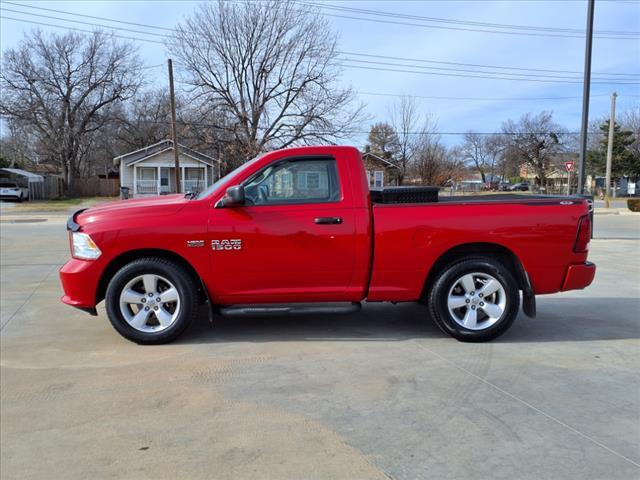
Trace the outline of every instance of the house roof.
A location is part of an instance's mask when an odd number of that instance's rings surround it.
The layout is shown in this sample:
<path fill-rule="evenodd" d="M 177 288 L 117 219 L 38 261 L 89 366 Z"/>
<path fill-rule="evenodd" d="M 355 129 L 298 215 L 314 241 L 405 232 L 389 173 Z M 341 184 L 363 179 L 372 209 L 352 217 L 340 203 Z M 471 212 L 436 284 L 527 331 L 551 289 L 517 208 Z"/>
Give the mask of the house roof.
<path fill-rule="evenodd" d="M 49 163 L 36 163 L 29 167 L 34 173 L 43 174 L 57 174 L 61 173 L 62 169 L 57 165 Z"/>
<path fill-rule="evenodd" d="M 157 143 L 132 152 L 127 153 L 116 157 L 113 159 L 115 166 L 122 162 L 127 166 L 134 164 L 168 150 L 173 150 L 173 141 L 168 138 Z M 219 161 L 202 153 L 196 151 L 178 143 L 180 154 L 188 156 L 196 160 L 209 165 L 213 165 Z"/>
<path fill-rule="evenodd" d="M 10 168 L 1 168 L 0 170 L 16 175 L 21 176 L 27 178 L 29 183 L 43 182 L 44 178 L 40 175 L 20 169 Z"/>
<path fill-rule="evenodd" d="M 399 167 L 393 163 L 373 153 L 370 152 L 366 152 L 362 154 L 362 157 L 372 157 L 387 165 L 389 167 L 398 169 Z"/>

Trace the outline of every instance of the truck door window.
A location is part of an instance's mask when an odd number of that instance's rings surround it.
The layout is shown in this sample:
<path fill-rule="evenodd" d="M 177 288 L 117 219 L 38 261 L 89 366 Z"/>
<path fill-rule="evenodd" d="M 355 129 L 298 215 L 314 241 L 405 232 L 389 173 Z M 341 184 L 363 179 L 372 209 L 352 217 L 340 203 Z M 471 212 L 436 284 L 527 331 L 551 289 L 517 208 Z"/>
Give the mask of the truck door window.
<path fill-rule="evenodd" d="M 245 197 L 254 205 L 292 204 L 333 202 L 340 200 L 340 191 L 335 159 L 315 159 L 313 160 L 292 160 L 270 166 L 258 173 L 245 184 Z"/>

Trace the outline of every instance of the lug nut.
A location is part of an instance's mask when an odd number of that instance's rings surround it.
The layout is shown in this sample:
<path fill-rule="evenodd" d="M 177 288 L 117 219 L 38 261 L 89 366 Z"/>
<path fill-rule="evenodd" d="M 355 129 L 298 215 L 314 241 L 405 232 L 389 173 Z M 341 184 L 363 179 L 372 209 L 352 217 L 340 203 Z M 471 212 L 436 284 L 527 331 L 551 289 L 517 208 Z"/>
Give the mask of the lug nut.
<path fill-rule="evenodd" d="M 145 309 L 145 311 L 149 311 L 150 309 L 150 307 L 146 306 Z"/>
<path fill-rule="evenodd" d="M 465 300 L 466 303 L 470 303 L 470 300 L 468 299 Z"/>
<path fill-rule="evenodd" d="M 483 296 L 483 294 L 481 293 L 478 295 L 481 299 Z"/>
<path fill-rule="evenodd" d="M 480 302 L 479 306 L 480 304 L 480 306 L 484 306 L 484 302 Z"/>
<path fill-rule="evenodd" d="M 156 297 L 156 302 L 160 303 L 161 302 L 161 298 L 159 296 L 157 299 Z"/>
<path fill-rule="evenodd" d="M 472 310 L 475 310 L 477 308 L 475 307 L 477 306 L 473 305 L 471 306 Z"/>
<path fill-rule="evenodd" d="M 146 303 L 146 298 L 141 298 L 141 302 L 144 303 Z"/>
<path fill-rule="evenodd" d="M 148 293 L 148 296 L 151 297 L 153 296 L 153 293 Z"/>
<path fill-rule="evenodd" d="M 155 306 L 154 309 L 155 310 L 157 311 L 158 310 L 158 306 Z"/>
<path fill-rule="evenodd" d="M 472 295 L 472 297 L 475 293 L 475 291 L 473 291 L 469 293 L 471 294 L 469 295 Z"/>

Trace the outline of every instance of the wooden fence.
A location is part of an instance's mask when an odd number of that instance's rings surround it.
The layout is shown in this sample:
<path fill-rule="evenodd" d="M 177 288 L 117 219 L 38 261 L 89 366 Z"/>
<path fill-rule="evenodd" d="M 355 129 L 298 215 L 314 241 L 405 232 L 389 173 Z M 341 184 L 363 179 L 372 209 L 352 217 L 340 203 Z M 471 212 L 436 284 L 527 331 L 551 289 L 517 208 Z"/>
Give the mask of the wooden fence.
<path fill-rule="evenodd" d="M 76 179 L 75 188 L 75 196 L 84 197 L 103 196 L 107 197 L 118 196 L 120 191 L 120 186 L 119 179 L 107 179 L 94 177 L 92 178 L 86 178 Z M 34 182 L 29 184 L 30 193 L 29 200 L 46 200 L 64 197 L 69 192 L 66 192 L 63 178 L 51 175 L 52 176 L 44 176 L 44 182 Z"/>
<path fill-rule="evenodd" d="M 120 183 L 119 179 L 109 179 L 94 177 L 90 178 L 76 179 L 75 187 L 76 195 L 81 197 L 104 196 L 118 196 L 120 192 Z"/>
<path fill-rule="evenodd" d="M 35 182 L 29 183 L 29 200 L 44 200 L 60 198 L 64 195 L 64 182 L 62 178 L 57 176 L 45 176 L 43 182 Z"/>

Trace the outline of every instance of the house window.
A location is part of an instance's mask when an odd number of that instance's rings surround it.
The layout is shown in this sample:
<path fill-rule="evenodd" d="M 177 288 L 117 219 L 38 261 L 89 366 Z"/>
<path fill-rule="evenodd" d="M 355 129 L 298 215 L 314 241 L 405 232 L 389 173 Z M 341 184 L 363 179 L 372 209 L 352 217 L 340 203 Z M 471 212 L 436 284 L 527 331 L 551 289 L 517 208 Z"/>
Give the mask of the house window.
<path fill-rule="evenodd" d="M 164 167 L 163 166 L 160 170 L 160 181 L 161 187 L 169 187 L 169 176 L 171 172 L 170 168 Z"/>
<path fill-rule="evenodd" d="M 384 171 L 374 171 L 374 179 L 373 186 L 377 188 L 383 187 L 384 185 Z"/>
<path fill-rule="evenodd" d="M 156 180 L 156 176 L 157 170 L 155 167 L 139 167 L 138 170 L 138 179 L 141 180 L 155 181 Z"/>
<path fill-rule="evenodd" d="M 204 180 L 204 169 L 202 168 L 198 168 L 189 167 L 185 168 L 185 174 L 186 180 Z"/>

